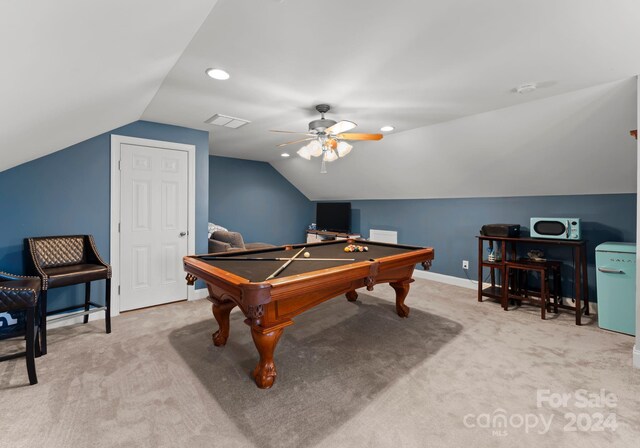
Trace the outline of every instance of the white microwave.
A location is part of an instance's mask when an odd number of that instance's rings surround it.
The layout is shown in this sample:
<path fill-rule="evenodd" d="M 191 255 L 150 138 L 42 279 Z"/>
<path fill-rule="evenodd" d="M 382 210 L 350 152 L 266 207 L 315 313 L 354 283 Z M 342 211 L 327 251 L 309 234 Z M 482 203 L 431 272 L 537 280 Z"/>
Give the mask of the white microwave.
<path fill-rule="evenodd" d="M 544 218 L 536 217 L 530 219 L 530 236 L 533 238 L 545 238 L 556 239 L 579 240 L 581 239 L 580 218 Z"/>

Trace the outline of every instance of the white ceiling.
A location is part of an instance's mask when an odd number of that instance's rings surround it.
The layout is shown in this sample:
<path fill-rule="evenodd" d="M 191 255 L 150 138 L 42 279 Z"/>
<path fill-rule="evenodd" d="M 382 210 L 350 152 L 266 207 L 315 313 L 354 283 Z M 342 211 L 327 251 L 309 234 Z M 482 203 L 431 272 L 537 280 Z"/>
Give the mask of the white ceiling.
<path fill-rule="evenodd" d="M 193 0 L 178 2 L 171 0 L 113 0 L 91 1 L 65 0 L 5 0 L 0 3 L 0 53 L 2 60 L 0 81 L 0 171 L 58 150 L 128 123 L 138 120 L 173 66 L 214 5 L 217 0 Z"/>
<path fill-rule="evenodd" d="M 628 132 L 636 126 L 637 82 L 635 78 L 604 84 L 511 107 L 487 112 L 391 135 L 379 142 L 362 143 L 345 158 L 328 164 L 326 174 L 320 174 L 320 160 L 314 159 L 310 162 L 297 156 L 272 163 L 276 169 L 311 200 L 345 199 L 381 199 L 491 197 L 632 193 L 636 191 L 636 166 L 637 144 Z"/>
<path fill-rule="evenodd" d="M 0 75 L 0 120 L 0 171 L 140 119 L 209 130 L 212 154 L 268 161 L 310 198 L 452 197 L 510 194 L 503 178 L 492 185 L 463 177 L 482 148 L 458 137 L 471 126 L 489 148 L 494 137 L 500 141 L 485 154 L 497 157 L 511 150 L 535 154 L 541 141 L 548 147 L 547 158 L 567 147 L 552 173 L 569 172 L 577 159 L 591 179 L 609 177 L 612 181 L 565 183 L 557 176 L 544 186 L 525 170 L 536 165 L 523 165 L 521 194 L 550 194 L 629 191 L 635 179 L 627 172 L 635 154 L 602 159 L 601 148 L 623 152 L 632 143 L 619 137 L 618 127 L 635 124 L 635 107 L 623 98 L 636 92 L 632 81 L 621 81 L 640 73 L 640 3 L 636 0 L 537 0 L 395 0 L 217 0 L 57 1 L 37 0 L 29 1 L 7 0 L 0 5 L 0 40 L 4 65 Z M 376 132 L 384 124 L 397 126 L 382 142 L 358 142 L 348 158 L 331 165 L 328 177 L 318 176 L 318 160 L 281 159 L 276 144 L 289 140 L 286 135 L 269 133 L 269 129 L 306 130 L 308 121 L 319 117 L 312 107 L 324 101 L 334 108 L 327 118 L 352 120 L 359 124 L 355 132 Z M 526 123 L 532 113 L 541 129 L 554 129 L 550 116 L 574 126 L 592 126 L 594 121 L 571 106 L 579 103 L 594 116 L 617 118 L 600 120 L 599 133 L 551 133 L 553 141 Z M 236 130 L 203 123 L 217 113 L 248 119 L 252 123 Z M 208 67 L 221 67 L 232 73 L 229 81 L 213 81 L 204 74 Z M 508 120 L 514 128 L 527 130 L 526 144 L 516 145 L 517 135 L 499 129 Z M 535 81 L 542 87 L 528 95 L 513 94 L 513 87 Z M 379 174 L 392 167 L 393 180 L 382 184 Z M 453 154 L 435 153 L 426 160 L 423 153 L 440 148 Z M 590 157 L 581 157 L 580 147 L 587 146 Z M 427 174 L 439 180 L 430 183 L 423 179 Z"/>
<path fill-rule="evenodd" d="M 355 132 L 376 132 L 383 124 L 395 124 L 397 134 L 428 125 L 514 105 L 632 76 L 640 72 L 640 53 L 636 50 L 640 37 L 640 1 L 620 0 L 613 2 L 574 0 L 525 0 L 395 0 L 325 0 L 321 2 L 306 0 L 220 0 L 143 114 L 144 119 L 210 130 L 211 153 L 278 163 L 280 151 L 274 145 L 294 138 L 267 132 L 272 129 L 305 131 L 309 120 L 319 117 L 312 106 L 325 101 L 336 109 L 328 118 L 353 120 L 360 125 Z M 251 120 L 251 124 L 236 130 L 203 124 L 215 112 Z M 231 79 L 223 82 L 208 79 L 204 72 L 207 67 L 222 67 L 231 73 Z M 524 82 L 538 82 L 543 87 L 529 95 L 514 94 L 511 89 Z M 356 144 L 356 149 L 377 143 L 368 142 Z M 292 154 L 301 145 L 289 147 Z"/>

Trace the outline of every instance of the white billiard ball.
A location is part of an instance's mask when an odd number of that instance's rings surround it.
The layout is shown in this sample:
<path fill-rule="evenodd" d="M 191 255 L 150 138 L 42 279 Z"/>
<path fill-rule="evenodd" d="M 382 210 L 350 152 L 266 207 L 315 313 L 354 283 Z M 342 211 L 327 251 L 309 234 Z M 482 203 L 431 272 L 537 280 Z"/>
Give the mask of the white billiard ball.
<path fill-rule="evenodd" d="M 310 257 L 310 253 L 308 252 L 306 252 L 303 254 L 304 258 L 308 258 Z"/>

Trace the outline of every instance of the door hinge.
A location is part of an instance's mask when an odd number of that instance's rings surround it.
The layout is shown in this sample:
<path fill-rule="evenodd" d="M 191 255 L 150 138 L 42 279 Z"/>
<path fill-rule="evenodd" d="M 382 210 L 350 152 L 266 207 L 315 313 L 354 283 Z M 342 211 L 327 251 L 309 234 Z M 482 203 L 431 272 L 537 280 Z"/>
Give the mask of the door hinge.
<path fill-rule="evenodd" d="M 118 233 L 122 232 L 121 231 L 121 223 L 118 223 Z"/>
<path fill-rule="evenodd" d="M 122 161 L 118 160 L 118 170 L 121 170 L 121 162 Z"/>
<path fill-rule="evenodd" d="M 120 295 L 121 287 L 122 286 L 118 285 L 118 295 Z"/>

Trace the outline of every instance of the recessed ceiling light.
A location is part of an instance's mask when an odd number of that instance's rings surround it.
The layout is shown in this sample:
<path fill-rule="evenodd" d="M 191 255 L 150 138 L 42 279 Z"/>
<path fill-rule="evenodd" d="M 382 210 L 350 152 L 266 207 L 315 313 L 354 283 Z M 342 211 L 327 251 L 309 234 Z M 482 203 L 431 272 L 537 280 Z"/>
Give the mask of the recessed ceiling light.
<path fill-rule="evenodd" d="M 394 130 L 395 129 L 394 126 L 388 125 L 386 125 L 382 127 L 379 129 L 383 132 L 389 132 Z"/>
<path fill-rule="evenodd" d="M 285 152 L 283 153 L 281 153 L 281 157 L 286 158 L 290 157 L 290 154 Z"/>
<path fill-rule="evenodd" d="M 224 70 L 215 68 L 210 68 L 206 70 L 206 74 L 212 78 L 218 80 L 226 80 L 230 78 L 230 77 L 229 73 Z"/>
<path fill-rule="evenodd" d="M 530 93 L 536 90 L 537 86 L 535 83 L 526 83 L 528 84 L 523 84 L 515 88 L 515 92 L 522 94 Z"/>

